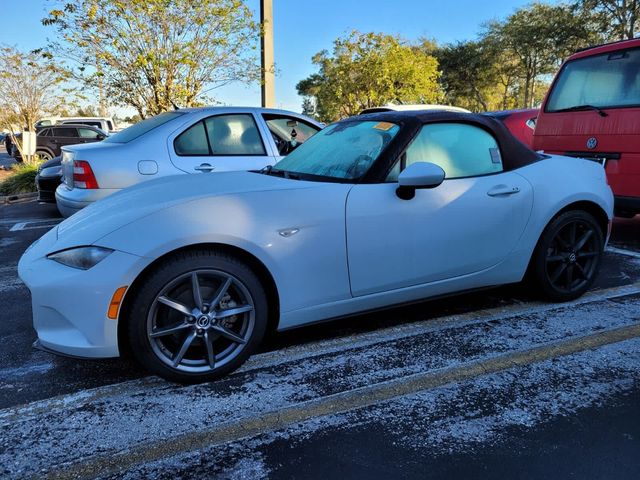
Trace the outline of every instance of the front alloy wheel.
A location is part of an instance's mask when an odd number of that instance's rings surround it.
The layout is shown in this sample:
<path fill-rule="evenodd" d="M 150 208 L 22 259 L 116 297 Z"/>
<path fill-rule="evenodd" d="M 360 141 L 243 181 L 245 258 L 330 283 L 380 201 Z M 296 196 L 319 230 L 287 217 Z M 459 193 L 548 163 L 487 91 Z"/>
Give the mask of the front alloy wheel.
<path fill-rule="evenodd" d="M 266 297 L 258 279 L 248 267 L 234 258 L 212 252 L 185 252 L 175 257 L 154 272 L 135 297 L 128 319 L 133 352 L 144 365 L 154 372 L 167 379 L 190 383 L 217 378 L 235 369 L 245 361 L 263 337 L 266 325 Z"/>
<path fill-rule="evenodd" d="M 246 287 L 236 278 L 224 272 L 213 270 L 197 270 L 190 273 L 183 274 L 167 285 L 154 300 L 147 319 L 147 335 L 154 353 L 169 366 L 180 371 L 191 372 L 206 372 L 225 365 L 241 352 L 253 332 L 255 321 L 253 300 Z"/>

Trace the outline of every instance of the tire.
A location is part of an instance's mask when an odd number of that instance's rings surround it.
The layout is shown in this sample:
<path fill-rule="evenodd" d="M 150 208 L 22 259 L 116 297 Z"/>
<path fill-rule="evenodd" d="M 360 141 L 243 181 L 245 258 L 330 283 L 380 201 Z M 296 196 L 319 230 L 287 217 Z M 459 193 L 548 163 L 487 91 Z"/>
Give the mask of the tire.
<path fill-rule="evenodd" d="M 581 210 L 575 210 L 561 213 L 548 224 L 540 238 L 533 255 L 530 270 L 530 279 L 546 299 L 557 302 L 563 302 L 575 299 L 584 294 L 592 286 L 600 267 L 604 246 L 603 234 L 595 218 L 590 214 Z"/>
<path fill-rule="evenodd" d="M 48 161 L 52 159 L 53 157 L 51 154 L 46 151 L 36 151 L 36 155 L 42 160 L 44 161 Z"/>
<path fill-rule="evenodd" d="M 133 356 L 148 370 L 168 380 L 183 383 L 195 383 L 217 379 L 235 370 L 244 363 L 262 341 L 267 326 L 268 308 L 265 291 L 257 275 L 243 262 L 225 253 L 207 250 L 180 252 L 158 265 L 144 280 L 134 296 L 126 315 L 127 331 Z M 199 293 L 194 293 L 197 284 Z"/>

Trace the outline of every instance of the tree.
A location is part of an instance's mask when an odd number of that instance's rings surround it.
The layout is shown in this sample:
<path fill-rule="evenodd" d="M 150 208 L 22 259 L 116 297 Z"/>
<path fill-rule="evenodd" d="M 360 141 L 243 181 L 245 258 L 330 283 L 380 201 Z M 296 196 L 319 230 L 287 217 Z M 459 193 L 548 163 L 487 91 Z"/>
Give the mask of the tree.
<path fill-rule="evenodd" d="M 314 97 L 317 116 L 323 121 L 334 121 L 342 117 L 353 115 L 364 109 L 392 102 L 401 103 L 431 103 L 439 101 L 443 96 L 438 84 L 439 73 L 437 59 L 412 45 L 406 44 L 398 37 L 377 33 L 362 33 L 355 31 L 346 37 L 335 40 L 332 54 L 325 50 L 315 55 L 311 61 L 320 68 L 318 72 L 299 82 L 297 86 L 298 93 L 305 97 Z"/>
<path fill-rule="evenodd" d="M 234 81 L 250 82 L 260 77 L 254 55 L 260 30 L 249 8 L 240 0 L 54 0 L 59 7 L 52 10 L 42 23 L 56 27 L 60 41 L 49 46 L 49 53 L 65 60 L 69 72 L 88 86 L 98 90 L 114 104 L 134 107 L 142 118 L 178 107 L 196 106 L 211 101 L 207 94 L 216 88 Z"/>
<path fill-rule="evenodd" d="M 495 43 L 485 38 L 478 41 L 468 41 L 442 46 L 434 51 L 442 73 L 441 82 L 445 95 L 446 102 L 475 111 L 486 111 L 511 108 L 514 104 L 513 98 L 517 89 L 514 60 Z"/>
<path fill-rule="evenodd" d="M 582 11 L 584 15 L 590 15 L 594 21 L 598 24 L 598 30 L 604 34 L 606 40 L 622 40 L 635 38 L 640 28 L 640 0 L 579 0 L 573 5 L 577 10 Z"/>
<path fill-rule="evenodd" d="M 78 107 L 73 116 L 82 117 L 95 117 L 100 116 L 93 106 L 92 105 L 88 105 L 84 107 Z"/>
<path fill-rule="evenodd" d="M 11 47 L 0 47 L 0 130 L 7 130 L 13 132 L 21 130 L 35 131 L 35 122 L 44 115 L 54 113 L 63 102 L 72 103 L 73 99 L 72 91 L 65 88 L 66 75 L 47 62 L 39 55 L 33 52 L 23 53 Z M 12 140 L 18 147 L 22 156 L 21 144 L 13 136 Z"/>
<path fill-rule="evenodd" d="M 516 11 L 503 22 L 491 22 L 486 27 L 486 37 L 502 47 L 505 53 L 517 59 L 517 75 L 522 83 L 520 87 L 522 92 L 521 107 L 533 107 L 541 98 L 538 87 L 541 82 L 541 77 L 554 73 L 564 58 L 579 48 L 598 41 L 600 37 L 591 27 L 591 19 L 580 13 L 576 14 L 571 7 L 563 4 L 553 5 L 534 3 L 527 7 Z"/>

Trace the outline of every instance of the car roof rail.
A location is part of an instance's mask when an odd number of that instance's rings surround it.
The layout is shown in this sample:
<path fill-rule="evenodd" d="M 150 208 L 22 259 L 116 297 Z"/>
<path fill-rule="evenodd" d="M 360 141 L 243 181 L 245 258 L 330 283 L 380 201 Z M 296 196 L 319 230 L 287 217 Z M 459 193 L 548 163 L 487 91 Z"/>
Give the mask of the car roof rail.
<path fill-rule="evenodd" d="M 620 43 L 629 42 L 636 40 L 640 40 L 640 37 L 635 37 L 631 39 L 625 39 L 599 44 L 592 45 L 585 47 L 580 48 L 574 51 L 576 52 L 573 53 L 578 53 L 589 50 L 601 47 L 618 44 Z"/>

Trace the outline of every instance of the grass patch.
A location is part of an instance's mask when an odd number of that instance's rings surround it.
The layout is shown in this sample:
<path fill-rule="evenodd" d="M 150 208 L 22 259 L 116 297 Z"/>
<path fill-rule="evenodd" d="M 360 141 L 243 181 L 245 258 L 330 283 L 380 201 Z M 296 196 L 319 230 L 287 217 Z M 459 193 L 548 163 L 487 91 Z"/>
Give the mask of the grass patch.
<path fill-rule="evenodd" d="M 35 179 L 38 168 L 38 164 L 18 164 L 13 166 L 9 174 L 10 175 L 0 182 L 0 196 L 5 196 L 22 193 L 36 192 Z"/>

